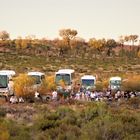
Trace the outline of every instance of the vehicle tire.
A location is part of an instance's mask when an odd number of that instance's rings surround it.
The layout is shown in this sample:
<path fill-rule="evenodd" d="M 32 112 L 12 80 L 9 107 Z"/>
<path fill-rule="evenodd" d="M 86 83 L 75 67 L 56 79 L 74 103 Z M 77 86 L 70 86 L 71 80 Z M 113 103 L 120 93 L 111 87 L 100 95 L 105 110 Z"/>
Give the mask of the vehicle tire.
<path fill-rule="evenodd" d="M 52 97 L 48 95 L 46 97 L 46 101 L 51 101 L 52 99 Z"/>

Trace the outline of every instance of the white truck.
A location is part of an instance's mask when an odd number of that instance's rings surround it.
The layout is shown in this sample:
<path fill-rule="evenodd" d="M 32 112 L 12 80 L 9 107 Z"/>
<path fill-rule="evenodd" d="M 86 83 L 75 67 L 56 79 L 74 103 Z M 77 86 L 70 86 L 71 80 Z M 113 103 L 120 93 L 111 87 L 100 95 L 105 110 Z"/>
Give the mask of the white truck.
<path fill-rule="evenodd" d="M 109 80 L 109 86 L 111 90 L 120 90 L 122 81 L 121 77 L 111 77 Z"/>

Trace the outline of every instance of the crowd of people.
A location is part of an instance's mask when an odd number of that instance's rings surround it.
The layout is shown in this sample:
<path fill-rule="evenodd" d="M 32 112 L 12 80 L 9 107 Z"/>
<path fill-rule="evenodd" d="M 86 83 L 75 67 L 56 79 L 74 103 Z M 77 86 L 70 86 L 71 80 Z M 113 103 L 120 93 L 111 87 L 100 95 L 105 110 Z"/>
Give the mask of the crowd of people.
<path fill-rule="evenodd" d="M 65 99 L 69 99 L 83 101 L 118 101 L 122 99 L 128 100 L 129 98 L 133 98 L 137 96 L 140 96 L 140 92 L 124 91 L 119 90 L 113 91 L 109 89 L 105 91 L 89 90 L 84 90 L 80 89 L 79 91 L 75 92 L 73 90 L 66 95 L 68 96 L 64 96 L 61 94 L 62 96 L 61 97 L 64 97 Z M 60 99 L 60 98 L 60 93 L 56 90 L 54 90 L 51 95 L 49 99 L 49 100 L 56 101 Z M 10 103 L 23 103 L 25 102 L 23 98 L 21 97 L 17 98 L 16 96 L 11 96 L 10 101 Z M 43 99 L 39 92 L 36 91 L 35 94 L 34 99 L 37 100 L 41 100 Z"/>
<path fill-rule="evenodd" d="M 114 90 L 108 89 L 103 91 L 99 90 L 100 91 L 88 89 L 79 88 L 79 90 L 77 91 L 72 90 L 68 95 L 66 98 L 68 99 L 69 98 L 74 100 L 87 101 L 118 101 L 122 99 L 128 100 L 129 99 L 135 97 L 140 96 L 140 92 L 128 91 Z M 56 100 L 58 98 L 59 94 L 59 91 L 57 94 L 57 91 L 53 91 L 55 92 L 52 92 L 52 100 Z"/>
<path fill-rule="evenodd" d="M 87 90 L 84 92 L 80 92 L 80 91 L 76 93 L 75 93 L 70 97 L 77 100 L 88 101 L 104 101 L 102 100 L 107 101 L 119 101 L 120 99 L 124 99 L 128 100 L 126 99 L 132 98 L 138 96 L 139 96 L 140 93 L 139 92 L 135 92 L 127 91 L 125 92 L 120 90 L 114 91 L 110 90 L 102 91 L 98 91 L 94 90 L 94 91 Z"/>

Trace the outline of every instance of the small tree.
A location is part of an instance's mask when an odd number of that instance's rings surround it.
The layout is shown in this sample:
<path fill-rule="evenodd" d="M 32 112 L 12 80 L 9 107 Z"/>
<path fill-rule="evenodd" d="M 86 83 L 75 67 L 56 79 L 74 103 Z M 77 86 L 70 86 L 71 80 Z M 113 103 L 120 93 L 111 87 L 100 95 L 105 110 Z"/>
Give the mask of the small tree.
<path fill-rule="evenodd" d="M 117 42 L 113 39 L 109 39 L 109 41 L 108 39 L 106 43 L 107 51 L 107 55 L 110 56 L 111 54 L 112 49 L 116 47 L 117 47 Z"/>
<path fill-rule="evenodd" d="M 1 31 L 0 34 L 0 39 L 2 40 L 6 40 L 10 38 L 10 36 L 8 32 L 6 31 Z"/>
<path fill-rule="evenodd" d="M 129 36 L 131 43 L 132 41 L 132 46 L 134 46 L 134 43 L 137 42 L 138 36 L 139 35 L 131 35 Z"/>
<path fill-rule="evenodd" d="M 71 47 L 73 48 L 74 54 L 75 57 L 81 53 L 81 50 L 82 52 L 84 48 L 83 47 L 85 43 L 85 40 L 81 38 L 76 38 L 72 40 L 71 43 Z"/>
<path fill-rule="evenodd" d="M 62 39 L 66 41 L 69 48 L 71 48 L 71 43 L 70 45 L 71 40 L 73 40 L 78 33 L 76 30 L 68 29 L 61 29 L 59 32 L 60 37 L 64 38 Z"/>
<path fill-rule="evenodd" d="M 95 54 L 95 59 L 96 57 L 97 52 L 98 53 L 101 54 L 101 53 L 105 48 L 106 44 L 106 40 L 104 39 L 100 39 L 98 40 L 94 38 L 91 38 L 88 43 L 91 48 L 93 49 Z"/>

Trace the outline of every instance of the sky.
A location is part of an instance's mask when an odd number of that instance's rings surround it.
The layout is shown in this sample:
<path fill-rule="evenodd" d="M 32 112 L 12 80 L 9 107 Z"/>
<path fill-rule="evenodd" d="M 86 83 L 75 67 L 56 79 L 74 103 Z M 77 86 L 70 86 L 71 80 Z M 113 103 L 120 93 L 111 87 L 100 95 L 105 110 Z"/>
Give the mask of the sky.
<path fill-rule="evenodd" d="M 140 36 L 140 0 L 0 0 L 0 31 L 5 30 L 9 33 L 11 38 L 16 38 L 19 36 L 23 37 L 30 35 L 36 35 L 37 38 L 46 38 L 53 39 L 59 37 L 59 29 L 65 29 L 69 28 L 74 29 L 78 31 L 78 36 L 87 39 L 95 37 L 96 38 L 112 38 L 116 39 L 121 35 L 125 35 L 136 34 Z"/>

